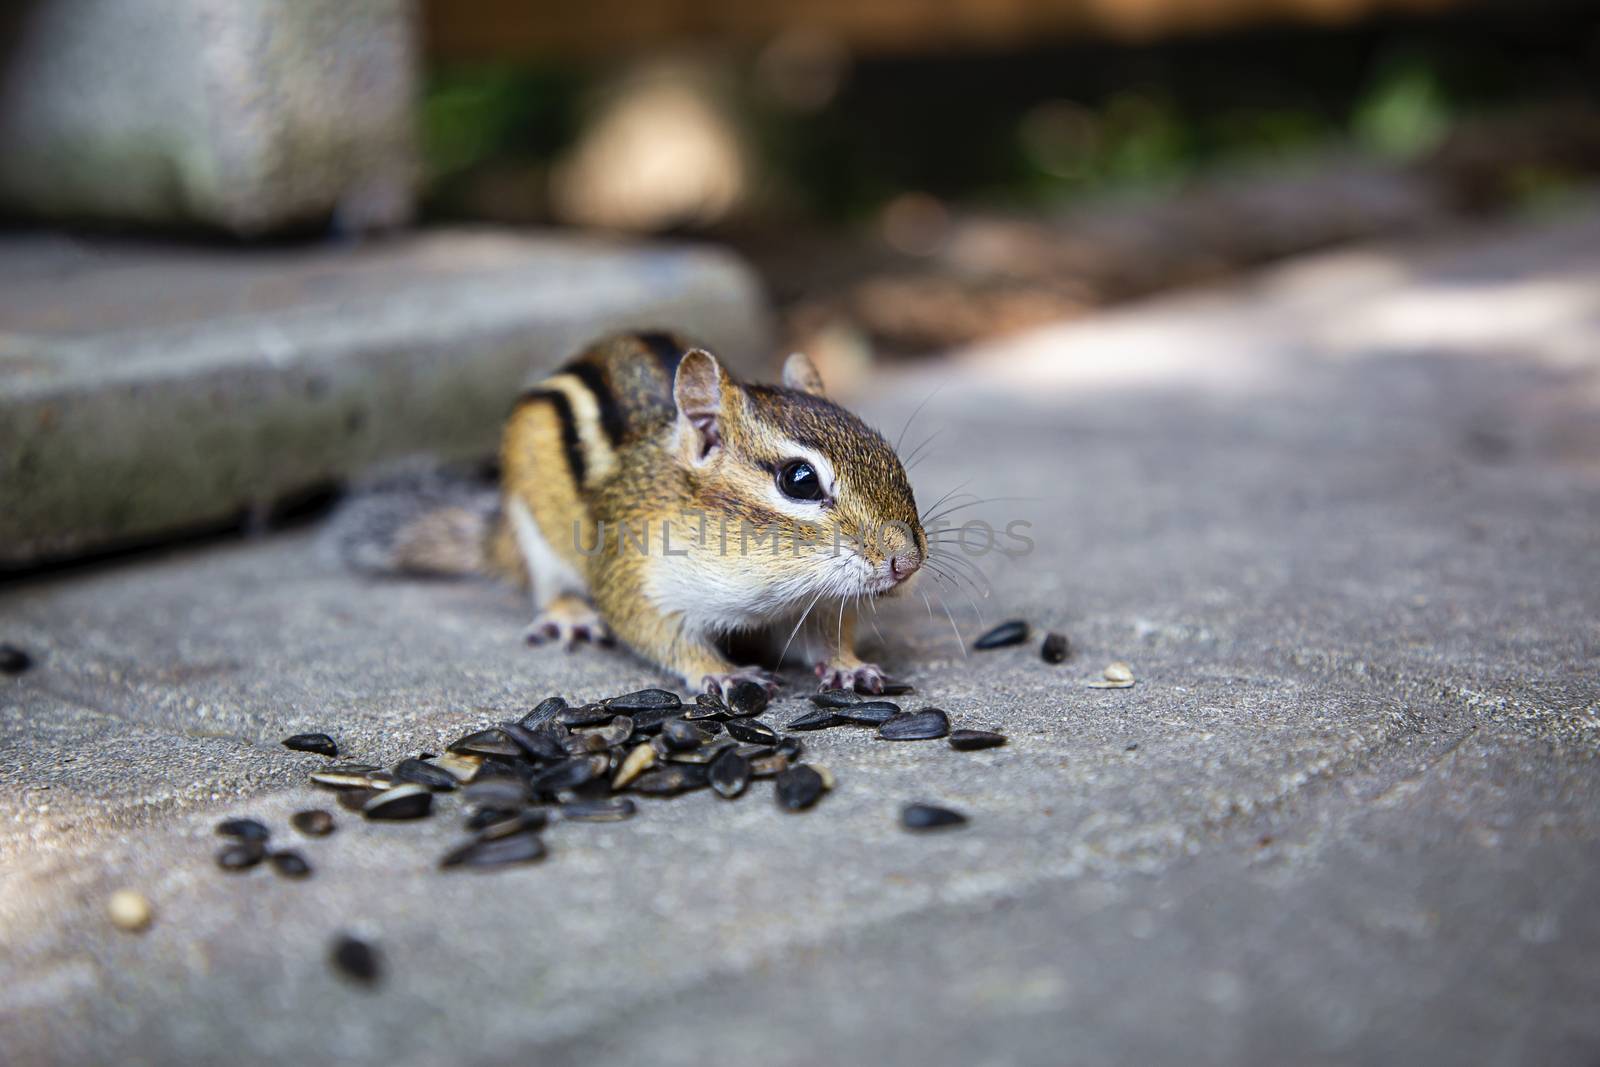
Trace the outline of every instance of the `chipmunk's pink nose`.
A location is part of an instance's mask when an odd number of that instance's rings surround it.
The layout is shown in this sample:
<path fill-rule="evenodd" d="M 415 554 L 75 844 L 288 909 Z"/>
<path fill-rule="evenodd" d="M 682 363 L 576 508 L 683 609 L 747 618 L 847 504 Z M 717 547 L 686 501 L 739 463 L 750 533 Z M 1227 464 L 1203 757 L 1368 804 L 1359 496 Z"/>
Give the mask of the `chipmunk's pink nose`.
<path fill-rule="evenodd" d="M 919 556 L 913 554 L 893 555 L 889 561 L 891 574 L 896 582 L 903 581 L 908 578 L 920 568 L 921 560 Z"/>

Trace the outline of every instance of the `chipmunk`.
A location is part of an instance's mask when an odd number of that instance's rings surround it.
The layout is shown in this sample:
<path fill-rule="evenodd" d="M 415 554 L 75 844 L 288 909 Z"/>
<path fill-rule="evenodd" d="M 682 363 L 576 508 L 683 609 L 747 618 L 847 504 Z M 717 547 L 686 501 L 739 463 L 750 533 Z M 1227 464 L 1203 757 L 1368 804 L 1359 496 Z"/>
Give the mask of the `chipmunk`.
<path fill-rule="evenodd" d="M 885 438 L 827 398 L 815 366 L 801 353 L 787 358 L 781 387 L 740 384 L 710 352 L 664 332 L 638 332 L 601 339 L 519 398 L 502 434 L 499 507 L 492 509 L 437 493 L 427 513 L 397 524 L 383 550 L 354 556 L 370 570 L 447 572 L 486 569 L 530 584 L 535 615 L 524 636 L 532 643 L 610 642 L 614 638 L 695 688 L 717 693 L 749 680 L 775 690 L 777 677 L 761 667 L 734 665 L 718 644 L 733 635 L 759 630 L 792 641 L 803 630 L 821 686 L 880 692 L 885 674 L 854 653 L 855 614 L 862 600 L 902 591 L 922 566 L 929 548 L 903 464 Z"/>

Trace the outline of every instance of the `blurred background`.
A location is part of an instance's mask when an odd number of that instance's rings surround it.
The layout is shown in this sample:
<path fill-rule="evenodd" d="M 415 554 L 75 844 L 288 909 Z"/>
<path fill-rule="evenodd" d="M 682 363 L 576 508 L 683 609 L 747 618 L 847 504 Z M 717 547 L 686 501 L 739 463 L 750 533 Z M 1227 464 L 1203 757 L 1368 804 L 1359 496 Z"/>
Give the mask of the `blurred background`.
<path fill-rule="evenodd" d="M 1593 4 L 1569 0 L 794 0 L 756 5 L 717 0 L 304 0 L 22 0 L 0 15 L 0 402 L 0 485 L 15 503 L 0 524 L 0 561 L 10 569 L 263 515 L 409 450 L 456 458 L 489 455 L 503 402 L 518 380 L 604 327 L 662 321 L 722 346 L 742 370 L 770 369 L 740 353 L 806 349 L 845 396 L 874 365 L 935 355 L 1180 287 L 1214 284 L 1273 261 L 1350 242 L 1438 237 L 1496 220 L 1549 218 L 1584 202 L 1600 170 L 1600 30 Z M 650 269 L 627 251 L 687 244 L 732 252 L 719 282 Z M 612 248 L 621 258 L 584 276 L 562 234 Z M 433 340 L 409 320 L 428 306 Z"/>

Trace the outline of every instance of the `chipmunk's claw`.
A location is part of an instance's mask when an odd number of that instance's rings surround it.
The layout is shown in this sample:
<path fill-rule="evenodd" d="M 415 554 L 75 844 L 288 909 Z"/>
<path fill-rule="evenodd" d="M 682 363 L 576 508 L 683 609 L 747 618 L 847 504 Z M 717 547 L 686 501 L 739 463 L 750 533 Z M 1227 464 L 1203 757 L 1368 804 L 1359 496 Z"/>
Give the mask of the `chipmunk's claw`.
<path fill-rule="evenodd" d="M 782 681 L 776 674 L 757 667 L 742 667 L 724 674 L 708 674 L 701 679 L 702 691 L 724 698 L 737 686 L 745 681 L 754 682 L 762 686 L 770 697 L 782 685 Z"/>
<path fill-rule="evenodd" d="M 592 605 L 576 597 L 563 597 L 553 602 L 536 616 L 524 631 L 523 636 L 528 644 L 536 646 L 557 642 L 568 651 L 574 651 L 579 643 L 592 643 L 606 646 L 612 643 L 612 633 Z"/>
<path fill-rule="evenodd" d="M 865 663 L 850 667 L 825 661 L 815 664 L 815 672 L 819 679 L 821 689 L 847 689 L 874 694 L 881 693 L 887 677 L 877 665 Z"/>

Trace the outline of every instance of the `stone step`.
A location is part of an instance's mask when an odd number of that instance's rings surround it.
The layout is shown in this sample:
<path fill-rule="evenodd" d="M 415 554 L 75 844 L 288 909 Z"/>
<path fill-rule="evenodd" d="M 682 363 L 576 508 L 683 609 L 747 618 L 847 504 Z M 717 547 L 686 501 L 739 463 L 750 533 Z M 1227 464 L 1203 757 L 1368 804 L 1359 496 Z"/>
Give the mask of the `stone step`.
<path fill-rule="evenodd" d="M 750 371 L 766 352 L 769 322 L 757 280 L 743 264 L 720 250 L 481 230 L 432 230 L 362 245 L 256 249 L 201 248 L 25 236 L 0 241 L 0 512 L 0 569 L 15 569 L 235 521 L 243 514 L 404 455 L 422 453 L 456 459 L 489 455 L 509 405 L 525 377 L 553 368 L 589 337 L 617 328 L 655 326 L 681 330 L 714 347 L 737 370 Z"/>

